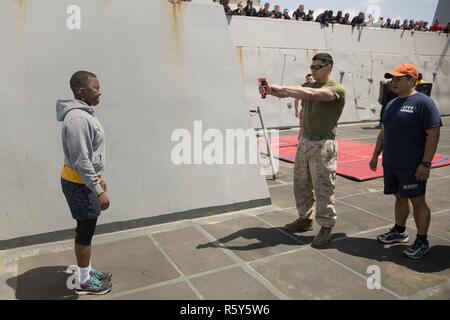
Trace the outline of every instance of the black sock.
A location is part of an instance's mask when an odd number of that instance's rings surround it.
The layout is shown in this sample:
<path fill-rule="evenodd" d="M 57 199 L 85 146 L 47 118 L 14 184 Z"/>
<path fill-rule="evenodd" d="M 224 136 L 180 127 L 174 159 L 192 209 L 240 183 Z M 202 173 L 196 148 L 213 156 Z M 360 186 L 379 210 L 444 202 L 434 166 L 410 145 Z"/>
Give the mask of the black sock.
<path fill-rule="evenodd" d="M 406 229 L 406 227 L 404 226 L 400 226 L 396 224 L 395 224 L 394 228 L 397 232 L 402 233 L 404 233 Z"/>
<path fill-rule="evenodd" d="M 426 241 L 427 239 L 427 235 L 421 235 L 417 234 L 417 239 L 421 240 L 422 241 Z"/>

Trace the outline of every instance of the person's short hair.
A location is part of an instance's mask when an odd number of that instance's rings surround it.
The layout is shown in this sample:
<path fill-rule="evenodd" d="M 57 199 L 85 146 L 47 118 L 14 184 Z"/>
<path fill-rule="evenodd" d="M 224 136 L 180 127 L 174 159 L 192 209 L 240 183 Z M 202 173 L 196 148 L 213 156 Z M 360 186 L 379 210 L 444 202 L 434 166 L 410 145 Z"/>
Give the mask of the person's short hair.
<path fill-rule="evenodd" d="M 72 76 L 70 80 L 70 87 L 74 94 L 78 93 L 79 90 L 87 86 L 90 78 L 97 78 L 97 77 L 94 73 L 87 71 L 76 71 Z"/>
<path fill-rule="evenodd" d="M 312 58 L 313 62 L 315 60 L 319 60 L 323 62 L 329 63 L 330 64 L 334 64 L 333 59 L 331 55 L 327 53 L 318 53 Z"/>
<path fill-rule="evenodd" d="M 306 75 L 306 78 L 314 76 L 310 73 Z"/>

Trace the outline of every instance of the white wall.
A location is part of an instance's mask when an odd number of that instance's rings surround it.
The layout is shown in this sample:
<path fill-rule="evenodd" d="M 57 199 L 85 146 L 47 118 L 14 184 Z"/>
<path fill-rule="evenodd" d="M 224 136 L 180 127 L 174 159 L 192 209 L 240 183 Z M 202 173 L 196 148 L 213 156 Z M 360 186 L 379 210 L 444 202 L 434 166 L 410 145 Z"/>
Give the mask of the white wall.
<path fill-rule="evenodd" d="M 204 129 L 216 128 L 223 132 L 227 129 L 248 129 L 252 127 L 239 73 L 239 67 L 222 8 L 216 5 L 206 5 L 184 2 L 175 6 L 164 0 L 97 0 L 59 0 L 21 1 L 9 0 L 0 2 L 0 188 L 0 240 L 10 239 L 72 228 L 74 224 L 60 188 L 59 173 L 63 163 L 63 156 L 60 135 L 60 123 L 56 122 L 55 103 L 58 98 L 72 98 L 68 83 L 72 72 L 82 69 L 97 73 L 103 94 L 97 113 L 106 131 L 106 151 L 107 157 L 105 177 L 110 187 L 111 208 L 101 217 L 100 224 L 153 217 L 202 208 L 230 205 L 262 199 L 267 203 L 269 195 L 264 177 L 260 175 L 259 165 L 194 165 L 176 166 L 171 161 L 171 151 L 177 142 L 171 142 L 171 133 L 178 128 L 186 128 L 192 132 L 195 120 L 202 120 Z M 67 30 L 66 25 L 66 8 L 73 3 L 81 7 L 81 30 Z"/>

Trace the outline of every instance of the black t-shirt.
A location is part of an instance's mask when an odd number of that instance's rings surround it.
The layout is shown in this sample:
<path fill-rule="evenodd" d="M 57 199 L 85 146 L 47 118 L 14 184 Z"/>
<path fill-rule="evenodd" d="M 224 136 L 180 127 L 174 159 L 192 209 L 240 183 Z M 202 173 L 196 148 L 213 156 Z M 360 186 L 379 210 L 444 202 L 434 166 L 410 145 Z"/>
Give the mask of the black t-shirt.
<path fill-rule="evenodd" d="M 388 103 L 383 118 L 384 131 L 383 152 L 383 166 L 389 168 L 396 168 L 415 169 L 422 162 L 426 140 L 426 130 L 432 128 L 438 128 L 442 126 L 439 112 L 433 100 L 420 92 L 413 95 L 405 98 L 396 98 Z"/>
<path fill-rule="evenodd" d="M 298 9 L 293 13 L 293 18 L 295 18 L 297 20 L 305 20 L 306 14 L 303 10 L 301 13 Z"/>
<path fill-rule="evenodd" d="M 279 11 L 279 12 L 272 11 L 271 16 L 276 19 L 278 19 L 282 18 L 283 15 L 282 12 Z"/>
<path fill-rule="evenodd" d="M 244 9 L 244 15 L 247 16 L 256 16 L 257 14 L 257 12 L 255 8 L 254 7 L 250 7 L 252 8 L 246 6 Z"/>
<path fill-rule="evenodd" d="M 271 11 L 266 11 L 262 9 L 258 12 L 257 16 L 260 17 L 265 17 L 263 18 L 270 17 L 271 17 L 272 13 Z"/>
<path fill-rule="evenodd" d="M 316 19 L 316 22 L 319 22 L 323 24 L 328 25 L 328 22 L 331 22 L 331 20 L 328 14 L 322 13 L 324 14 L 320 14 Z"/>
<path fill-rule="evenodd" d="M 333 16 L 331 19 L 331 21 L 332 23 L 336 23 L 341 24 L 343 19 L 343 17 L 341 16 Z"/>
<path fill-rule="evenodd" d="M 352 25 L 359 24 L 360 24 L 364 23 L 364 19 L 362 19 L 358 17 L 354 17 L 351 22 Z"/>

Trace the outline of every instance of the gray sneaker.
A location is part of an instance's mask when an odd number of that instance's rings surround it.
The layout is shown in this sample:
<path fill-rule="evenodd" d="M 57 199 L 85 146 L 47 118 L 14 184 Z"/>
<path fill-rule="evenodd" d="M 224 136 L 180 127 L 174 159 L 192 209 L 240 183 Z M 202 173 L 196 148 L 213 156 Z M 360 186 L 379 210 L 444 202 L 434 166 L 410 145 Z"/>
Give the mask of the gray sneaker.
<path fill-rule="evenodd" d="M 408 257 L 412 259 L 420 259 L 426 254 L 427 254 L 430 249 L 428 240 L 424 240 L 416 239 L 413 245 L 411 246 L 407 249 L 402 252 Z"/>
<path fill-rule="evenodd" d="M 112 283 L 108 281 L 104 282 L 103 282 L 99 280 L 95 277 L 91 277 L 85 284 L 81 284 L 79 289 L 75 289 L 75 293 L 80 296 L 85 295 L 100 295 L 108 293 L 111 289 L 112 287 Z"/>
<path fill-rule="evenodd" d="M 379 241 L 386 244 L 401 243 L 405 243 L 409 241 L 409 237 L 407 232 L 406 231 L 402 233 L 401 233 L 394 229 L 396 228 L 392 228 L 389 232 L 382 234 L 377 237 L 378 241 Z"/>
<path fill-rule="evenodd" d="M 92 277 L 96 277 L 98 280 L 103 281 L 110 281 L 112 278 L 112 273 L 106 272 L 102 272 L 95 270 L 97 269 L 91 268 L 90 275 Z"/>

